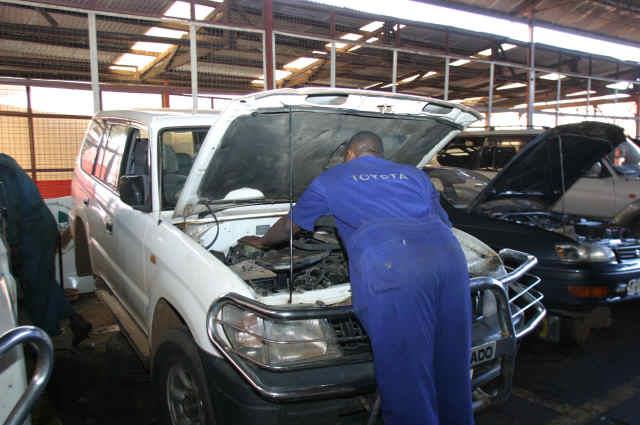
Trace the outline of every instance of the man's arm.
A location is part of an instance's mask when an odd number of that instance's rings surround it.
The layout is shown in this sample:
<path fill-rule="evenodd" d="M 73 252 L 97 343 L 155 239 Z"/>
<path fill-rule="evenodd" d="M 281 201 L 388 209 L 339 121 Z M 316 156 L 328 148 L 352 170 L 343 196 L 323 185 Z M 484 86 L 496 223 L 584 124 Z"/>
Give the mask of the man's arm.
<path fill-rule="evenodd" d="M 247 243 L 257 247 L 269 247 L 279 245 L 289 240 L 290 230 L 292 224 L 294 236 L 301 228 L 309 231 L 313 230 L 315 221 L 321 216 L 331 214 L 325 190 L 316 177 L 301 196 L 289 215 L 280 218 L 269 230 L 263 237 L 249 236 L 241 238 L 240 242 Z"/>
<path fill-rule="evenodd" d="M 287 215 L 280 218 L 267 232 L 263 237 L 253 236 L 245 236 L 238 241 L 244 243 L 258 247 L 267 247 L 276 246 L 288 241 L 290 233 L 290 226 L 293 225 L 293 235 L 297 234 L 301 228 L 291 221 L 290 215 Z"/>

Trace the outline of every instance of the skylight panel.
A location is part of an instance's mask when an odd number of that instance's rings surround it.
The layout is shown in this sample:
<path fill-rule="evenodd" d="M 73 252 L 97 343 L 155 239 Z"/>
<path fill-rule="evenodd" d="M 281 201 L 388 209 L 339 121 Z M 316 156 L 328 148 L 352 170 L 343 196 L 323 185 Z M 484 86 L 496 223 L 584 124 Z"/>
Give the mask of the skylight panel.
<path fill-rule="evenodd" d="M 460 59 L 450 63 L 450 66 L 459 67 L 457 66 L 462 66 L 469 63 L 470 61 L 471 60 L 464 59 Z"/>
<path fill-rule="evenodd" d="M 362 37 L 362 35 L 353 33 L 348 33 L 343 35 L 339 38 L 346 40 L 351 41 L 356 41 L 361 39 Z"/>
<path fill-rule="evenodd" d="M 566 78 L 566 75 L 554 72 L 549 74 L 541 75 L 539 78 L 547 80 L 551 80 L 553 81 L 560 80 Z"/>
<path fill-rule="evenodd" d="M 131 48 L 132 50 L 143 51 L 147 52 L 162 53 L 175 45 L 165 43 L 147 42 L 137 41 Z"/>
<path fill-rule="evenodd" d="M 145 35 L 157 37 L 168 38 L 179 39 L 186 35 L 186 31 L 175 30 L 166 28 L 158 27 L 152 27 L 146 31 Z"/>
<path fill-rule="evenodd" d="M 384 22 L 380 21 L 373 21 L 361 27 L 360 30 L 364 32 L 372 32 L 376 31 L 380 29 L 384 26 Z"/>
<path fill-rule="evenodd" d="M 142 55 L 130 53 L 125 53 L 121 55 L 114 61 L 114 65 L 118 65 L 134 67 L 139 70 L 147 65 L 157 58 L 154 56 Z"/>
<path fill-rule="evenodd" d="M 165 11 L 164 16 L 171 17 L 186 19 L 191 19 L 191 10 L 190 3 L 183 1 L 176 1 Z M 216 9 L 213 7 L 200 4 L 195 4 L 194 7 L 195 19 L 200 20 L 204 20 Z"/>
<path fill-rule="evenodd" d="M 513 82 L 515 83 L 510 83 L 503 85 L 497 87 L 496 90 L 500 91 L 502 90 L 506 90 L 524 87 L 526 86 L 526 84 L 519 82 Z"/>
<path fill-rule="evenodd" d="M 316 58 L 304 57 L 300 57 L 286 64 L 283 68 L 287 69 L 300 70 L 309 67 L 321 59 Z"/>

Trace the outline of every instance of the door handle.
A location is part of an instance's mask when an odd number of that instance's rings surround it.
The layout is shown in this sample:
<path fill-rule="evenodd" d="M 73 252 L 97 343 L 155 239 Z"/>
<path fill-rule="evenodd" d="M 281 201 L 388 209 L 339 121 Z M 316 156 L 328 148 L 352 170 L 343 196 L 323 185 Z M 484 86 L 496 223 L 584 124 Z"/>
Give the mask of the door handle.
<path fill-rule="evenodd" d="M 105 223 L 105 228 L 107 233 L 110 234 L 113 232 L 113 223 L 110 221 L 109 221 Z"/>
<path fill-rule="evenodd" d="M 82 200 L 83 204 L 86 206 L 90 205 L 89 204 L 89 198 L 86 198 Z"/>

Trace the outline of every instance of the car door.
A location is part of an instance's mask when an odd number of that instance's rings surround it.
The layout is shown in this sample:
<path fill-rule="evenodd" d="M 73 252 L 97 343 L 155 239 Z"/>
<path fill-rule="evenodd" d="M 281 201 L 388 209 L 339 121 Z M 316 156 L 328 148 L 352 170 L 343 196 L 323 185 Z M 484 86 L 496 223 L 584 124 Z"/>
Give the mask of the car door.
<path fill-rule="evenodd" d="M 148 288 L 145 272 L 150 256 L 149 248 L 144 242 L 154 225 L 154 221 L 150 209 L 147 211 L 135 208 L 125 203 L 122 199 L 118 198 L 114 206 L 113 226 L 116 248 L 114 255 L 115 260 L 119 267 L 119 278 L 123 300 L 130 313 L 142 327 L 146 328 L 144 321 L 146 310 L 148 306 Z M 132 125 L 128 131 L 126 147 L 117 180 L 123 176 L 145 176 L 145 181 L 150 182 L 151 163 L 147 130 L 143 127 Z M 150 192 L 150 185 L 147 183 L 147 191 Z"/>
<path fill-rule="evenodd" d="M 117 180 L 119 174 L 123 154 L 126 144 L 129 127 L 124 123 L 118 121 L 109 123 L 107 130 L 106 137 L 101 146 L 94 170 L 94 175 L 98 182 L 95 186 L 94 200 L 89 206 L 92 211 L 91 230 L 95 243 L 95 248 L 102 260 L 98 273 L 107 283 L 118 297 L 121 297 L 122 291 L 121 267 L 118 263 L 116 256 L 118 247 L 115 240 L 113 222 L 118 205 Z"/>
<path fill-rule="evenodd" d="M 558 201 L 554 207 L 554 211 L 562 212 L 590 217 L 595 217 L 604 218 L 613 216 L 616 212 L 614 184 L 612 173 L 603 161 L 599 161 L 581 178 L 567 191 L 563 198 Z"/>

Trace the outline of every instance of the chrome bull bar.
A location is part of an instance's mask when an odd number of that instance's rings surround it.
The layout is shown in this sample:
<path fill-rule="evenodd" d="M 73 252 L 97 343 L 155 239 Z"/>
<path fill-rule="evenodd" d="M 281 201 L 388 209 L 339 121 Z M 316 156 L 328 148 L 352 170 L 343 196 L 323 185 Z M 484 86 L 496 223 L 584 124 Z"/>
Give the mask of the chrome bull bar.
<path fill-rule="evenodd" d="M 507 292 L 512 321 L 515 325 L 515 335 L 518 340 L 530 333 L 539 325 L 546 315 L 546 310 L 542 302 L 544 295 L 535 289 L 541 282 L 540 278 L 527 273 L 537 264 L 537 258 L 529 254 L 511 249 L 501 249 L 499 254 L 504 264 L 511 271 L 498 279 Z"/>
<path fill-rule="evenodd" d="M 544 296 L 533 288 L 541 283 L 540 278 L 527 274 L 537 263 L 537 259 L 531 255 L 511 249 L 503 249 L 498 253 L 509 272 L 500 278 L 486 277 L 471 278 L 470 284 L 471 294 L 489 292 L 495 297 L 497 320 L 501 336 L 500 340 L 496 342 L 500 352 L 499 365 L 495 369 L 484 373 L 489 376 L 498 375 L 499 382 L 489 393 L 483 389 L 481 385 L 474 385 L 474 397 L 473 406 L 474 410 L 480 409 L 492 404 L 505 401 L 511 394 L 517 349 L 517 341 L 534 330 L 546 315 L 546 310 L 541 302 Z M 474 383 L 480 381 L 489 381 L 483 375 L 474 379 Z"/>
<path fill-rule="evenodd" d="M 5 420 L 4 425 L 22 425 L 25 421 L 34 405 L 44 390 L 47 383 L 51 375 L 53 367 L 53 346 L 49 337 L 42 329 L 32 326 L 21 326 L 11 329 L 0 336 L 0 357 L 3 356 L 11 350 L 21 344 L 28 343 L 34 347 L 37 353 L 37 357 L 35 369 L 32 377 L 27 388 L 18 401 Z"/>

